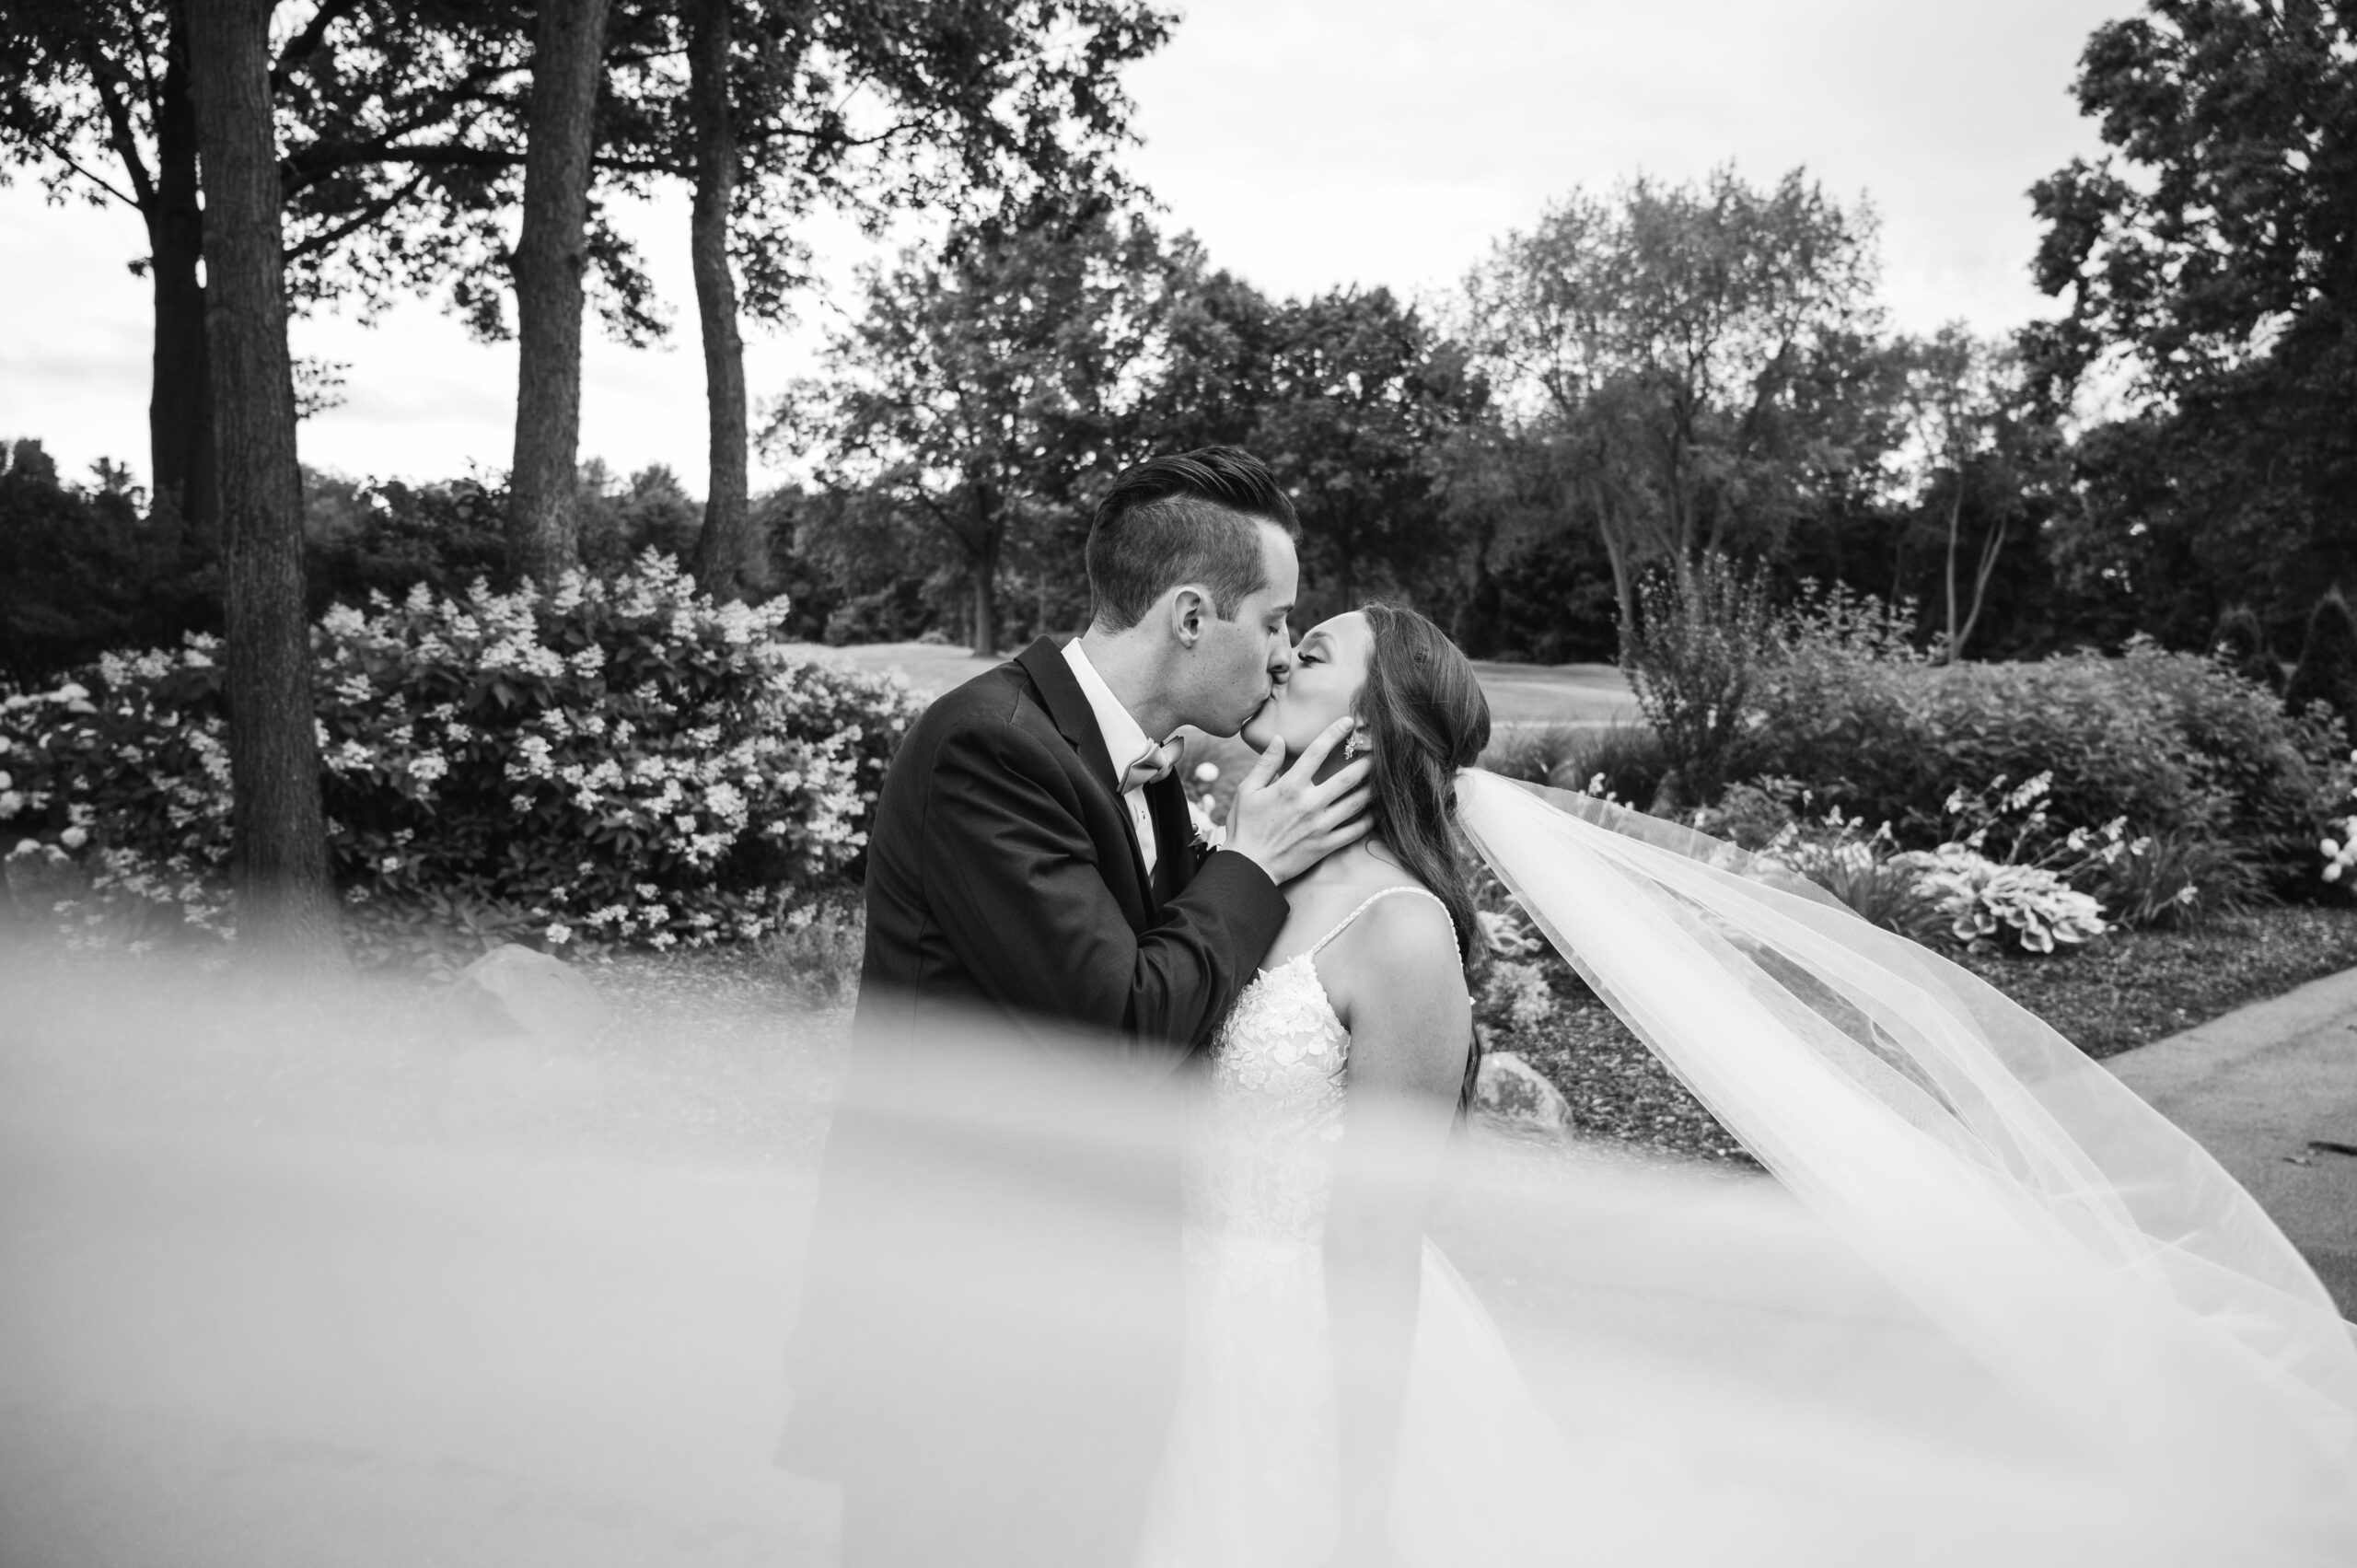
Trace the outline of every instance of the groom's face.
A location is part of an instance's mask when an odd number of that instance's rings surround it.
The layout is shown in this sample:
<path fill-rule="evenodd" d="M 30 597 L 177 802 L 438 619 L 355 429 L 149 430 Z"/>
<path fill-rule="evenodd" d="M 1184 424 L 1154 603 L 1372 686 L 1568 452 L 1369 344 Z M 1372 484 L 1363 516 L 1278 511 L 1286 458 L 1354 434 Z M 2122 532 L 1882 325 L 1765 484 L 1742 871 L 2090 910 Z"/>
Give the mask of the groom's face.
<path fill-rule="evenodd" d="M 1294 545 L 1281 528 L 1264 523 L 1260 528 L 1265 587 L 1228 607 L 1226 618 L 1206 617 L 1190 661 L 1190 723 L 1215 736 L 1234 736 L 1269 696 L 1273 685 L 1283 679 L 1291 666 L 1290 616 L 1297 589 L 1298 565 Z"/>

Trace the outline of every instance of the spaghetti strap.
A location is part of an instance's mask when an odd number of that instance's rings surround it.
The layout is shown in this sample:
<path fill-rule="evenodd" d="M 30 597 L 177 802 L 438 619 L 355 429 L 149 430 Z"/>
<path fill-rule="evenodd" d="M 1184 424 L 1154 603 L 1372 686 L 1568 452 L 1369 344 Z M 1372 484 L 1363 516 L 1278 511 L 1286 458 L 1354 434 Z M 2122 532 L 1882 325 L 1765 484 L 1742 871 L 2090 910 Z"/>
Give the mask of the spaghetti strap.
<path fill-rule="evenodd" d="M 1419 886 L 1399 885 L 1380 889 L 1364 900 L 1314 944 L 1305 956 L 1313 957 L 1354 922 L 1358 916 L 1378 900 L 1393 893 L 1410 893 L 1428 899 L 1441 908 L 1445 918 L 1449 920 L 1454 939 L 1454 921 L 1448 916 L 1447 906 L 1428 889 Z"/>

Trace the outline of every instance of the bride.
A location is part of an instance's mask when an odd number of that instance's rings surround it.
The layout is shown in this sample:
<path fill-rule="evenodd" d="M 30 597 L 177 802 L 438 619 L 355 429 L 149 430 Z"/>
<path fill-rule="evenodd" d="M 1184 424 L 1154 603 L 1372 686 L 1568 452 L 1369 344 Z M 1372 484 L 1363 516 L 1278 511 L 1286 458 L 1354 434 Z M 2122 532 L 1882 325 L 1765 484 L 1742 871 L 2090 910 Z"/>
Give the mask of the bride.
<path fill-rule="evenodd" d="M 2215 1163 L 2049 1029 L 1969 976 L 1736 850 L 1663 822 L 1469 770 L 1489 738 L 1488 709 L 1469 662 L 1428 620 L 1375 604 L 1317 626 L 1245 738 L 1296 749 L 1347 713 L 1374 763 L 1375 831 L 1286 888 L 1292 916 L 1214 1043 L 1186 1176 L 1187 1335 L 1178 1409 L 1154 1492 L 1140 1568 L 1680 1561 L 1736 1551 L 1770 1561 L 2340 1562 L 2357 1535 L 2357 1347 L 2305 1263 Z M 1812 1212 L 1831 1243 L 1813 1269 L 1830 1278 L 1854 1259 L 1898 1291 L 1911 1347 L 1887 1365 L 1896 1406 L 1807 1425 L 1712 1376 L 1676 1384 L 1690 1440 L 1635 1437 L 1633 1415 L 1671 1389 L 1612 1385 L 1596 1355 L 1571 1390 L 1576 1434 L 1541 1411 L 1505 1337 L 1426 1236 L 1463 1142 L 1452 1137 L 1476 1067 L 1469 981 L 1482 939 L 1453 833 L 1460 826 L 1582 976 Z M 1671 1251 L 1686 1222 L 1675 1203 L 1652 1212 Z M 1669 1339 L 1709 1337 L 1691 1300 Z M 1786 1332 L 1815 1310 L 1783 1302 Z"/>

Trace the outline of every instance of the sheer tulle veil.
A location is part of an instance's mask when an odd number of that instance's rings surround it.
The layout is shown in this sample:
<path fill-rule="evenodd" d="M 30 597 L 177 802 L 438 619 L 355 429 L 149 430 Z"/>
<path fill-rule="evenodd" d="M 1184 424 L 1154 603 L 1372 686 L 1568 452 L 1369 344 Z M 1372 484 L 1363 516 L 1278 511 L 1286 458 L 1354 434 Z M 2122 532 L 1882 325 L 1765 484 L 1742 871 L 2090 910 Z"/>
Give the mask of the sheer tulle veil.
<path fill-rule="evenodd" d="M 2137 1469 L 2159 1493 L 2176 1482 L 2332 1521 L 2357 1516 L 2357 1339 L 2308 1265 L 2252 1199 L 2201 1148 L 2041 1021 L 1955 964 L 1859 918 L 1809 883 L 1706 835 L 1588 797 L 1469 769 L 1459 775 L 1459 822 L 1553 946 L 1642 1040 L 1785 1186 L 2062 1434 Z"/>

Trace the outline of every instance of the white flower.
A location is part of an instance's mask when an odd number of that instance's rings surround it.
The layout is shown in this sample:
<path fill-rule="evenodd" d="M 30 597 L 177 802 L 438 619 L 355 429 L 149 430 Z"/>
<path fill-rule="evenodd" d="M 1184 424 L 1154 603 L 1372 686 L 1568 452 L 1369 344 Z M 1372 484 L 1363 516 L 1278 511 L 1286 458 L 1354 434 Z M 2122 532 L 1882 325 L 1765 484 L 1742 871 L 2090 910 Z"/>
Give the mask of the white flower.
<path fill-rule="evenodd" d="M 1197 782 L 1207 785 L 1215 782 L 1220 775 L 1220 770 L 1215 763 L 1206 761 L 1198 765 L 1193 771 L 1193 775 Z"/>
<path fill-rule="evenodd" d="M 1538 944 L 1529 929 L 1512 910 L 1477 912 L 1477 918 L 1492 950 L 1503 958 L 1527 958 L 1538 949 Z"/>
<path fill-rule="evenodd" d="M 547 927 L 545 933 L 546 939 L 553 944 L 562 945 L 571 940 L 573 933 L 570 927 L 560 922 L 553 923 Z"/>
<path fill-rule="evenodd" d="M 86 830 L 77 826 L 65 828 L 59 835 L 59 841 L 64 847 L 70 850 L 79 849 L 87 843 L 88 835 Z"/>

